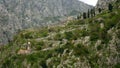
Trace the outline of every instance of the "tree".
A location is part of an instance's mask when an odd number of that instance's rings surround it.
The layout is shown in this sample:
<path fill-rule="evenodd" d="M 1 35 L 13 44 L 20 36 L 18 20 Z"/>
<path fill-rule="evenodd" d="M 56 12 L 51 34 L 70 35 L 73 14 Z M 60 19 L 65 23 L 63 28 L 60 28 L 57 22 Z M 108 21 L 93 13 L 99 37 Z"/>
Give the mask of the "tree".
<path fill-rule="evenodd" d="M 85 11 L 83 14 L 83 19 L 86 19 L 87 17 Z"/>
<path fill-rule="evenodd" d="M 88 14 L 87 12 L 88 16 L 87 14 L 88 18 L 90 18 L 90 13 L 88 8 Z"/>
<path fill-rule="evenodd" d="M 91 8 L 90 13 L 91 17 L 93 17 L 93 10 Z"/>
<path fill-rule="evenodd" d="M 95 8 L 94 8 L 90 10 L 91 17 L 95 16 L 96 12 L 95 14 Z"/>
<path fill-rule="evenodd" d="M 111 13 L 113 8 L 112 4 L 109 4 L 108 7 L 108 8 Z"/>
<path fill-rule="evenodd" d="M 120 2 L 120 0 L 116 0 L 117 3 Z"/>
<path fill-rule="evenodd" d="M 81 19 L 81 15 L 79 15 L 78 14 L 77 19 Z"/>
<path fill-rule="evenodd" d="M 95 8 L 93 8 L 93 16 L 95 16 Z"/>
<path fill-rule="evenodd" d="M 98 8 L 99 13 L 101 13 L 102 9 L 100 8 Z"/>

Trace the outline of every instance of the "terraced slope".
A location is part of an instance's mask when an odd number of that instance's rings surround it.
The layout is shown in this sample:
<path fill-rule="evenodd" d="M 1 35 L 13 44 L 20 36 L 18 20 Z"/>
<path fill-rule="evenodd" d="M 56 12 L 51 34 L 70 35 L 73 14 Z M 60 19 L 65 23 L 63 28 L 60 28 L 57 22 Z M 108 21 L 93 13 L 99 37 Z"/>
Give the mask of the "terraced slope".
<path fill-rule="evenodd" d="M 120 9 L 114 9 L 113 12 L 104 11 L 100 14 L 99 14 L 92 18 L 81 20 L 75 20 L 69 21 L 64 24 L 58 25 L 59 26 L 54 26 L 39 28 L 33 28 L 25 30 L 21 32 L 17 35 L 14 38 L 13 42 L 3 47 L 1 47 L 0 52 L 0 68 L 64 68 L 62 67 L 67 68 L 120 68 Z M 21 53 L 20 50 L 25 50 L 28 52 Z M 30 49 L 26 49 L 29 45 Z M 32 44 L 27 44 L 29 42 Z"/>

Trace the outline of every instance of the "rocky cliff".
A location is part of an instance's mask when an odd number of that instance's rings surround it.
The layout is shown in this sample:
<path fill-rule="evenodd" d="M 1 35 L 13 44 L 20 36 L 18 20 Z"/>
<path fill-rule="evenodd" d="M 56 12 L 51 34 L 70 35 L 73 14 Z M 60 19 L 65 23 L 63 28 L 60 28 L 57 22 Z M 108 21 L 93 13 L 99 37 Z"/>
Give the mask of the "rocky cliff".
<path fill-rule="evenodd" d="M 11 40 L 13 36 L 14 35 L 18 32 L 23 29 L 34 27 L 38 27 L 48 25 L 46 24 L 51 24 L 55 22 L 58 22 L 65 19 L 65 17 L 73 15 L 77 15 L 81 12 L 88 11 L 86 10 L 91 8 L 92 7 L 88 5 L 81 2 L 77 0 L 34 0 L 36 1 L 32 0 L 0 0 L 0 43 L 6 43 L 10 41 L 11 41 Z"/>

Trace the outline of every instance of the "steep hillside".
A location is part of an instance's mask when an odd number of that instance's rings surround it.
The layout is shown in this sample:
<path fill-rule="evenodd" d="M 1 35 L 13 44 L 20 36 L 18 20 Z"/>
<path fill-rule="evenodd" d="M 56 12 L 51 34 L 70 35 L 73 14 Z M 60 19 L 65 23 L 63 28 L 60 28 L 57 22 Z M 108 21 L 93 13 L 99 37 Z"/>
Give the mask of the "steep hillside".
<path fill-rule="evenodd" d="M 15 36 L 13 41 L 9 44 L 0 48 L 0 68 L 120 68 L 120 9 L 118 9 L 114 8 L 112 12 L 108 11 L 104 11 L 94 17 L 81 20 L 75 20 L 69 21 L 64 24 L 58 25 L 59 26 L 54 26 L 39 28 L 33 29 L 35 28 L 27 29 L 22 31 L 17 35 Z M 116 4 L 120 4 L 120 3 L 116 3 L 114 6 L 114 7 L 118 5 Z"/>
<path fill-rule="evenodd" d="M 113 3 L 117 1 L 118 0 L 98 0 L 97 6 L 95 7 L 100 8 L 107 9 L 107 7 L 109 3 Z"/>
<path fill-rule="evenodd" d="M 77 0 L 0 0 L 0 44 L 10 42 L 13 37 L 13 35 L 14 35 L 18 32 L 23 29 L 34 27 L 46 26 L 46 25 L 50 24 L 57 23 L 64 20 L 69 16 L 77 15 L 84 11 L 88 11 L 86 10 L 92 8 L 92 6 L 90 6 L 81 2 Z"/>

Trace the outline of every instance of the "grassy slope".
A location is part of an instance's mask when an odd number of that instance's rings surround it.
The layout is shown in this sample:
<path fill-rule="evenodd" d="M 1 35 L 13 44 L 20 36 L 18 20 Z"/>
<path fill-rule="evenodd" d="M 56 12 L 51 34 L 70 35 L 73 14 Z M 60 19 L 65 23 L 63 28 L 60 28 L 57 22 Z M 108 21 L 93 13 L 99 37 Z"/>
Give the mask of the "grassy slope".
<path fill-rule="evenodd" d="M 29 67 L 32 68 L 37 68 L 41 67 L 46 68 L 61 67 L 70 68 L 89 68 L 87 67 L 94 68 L 119 68 L 120 66 L 120 42 L 119 44 L 120 38 L 120 10 L 118 9 L 116 9 L 112 11 L 114 12 L 104 12 L 100 14 L 99 14 L 92 18 L 83 20 L 78 20 L 70 21 L 65 24 L 57 26 L 51 27 L 49 29 L 45 27 L 41 29 L 28 29 L 21 32 L 16 36 L 14 38 L 13 42 L 12 42 L 6 46 L 2 47 L 1 46 L 0 59 L 0 68 L 25 68 Z M 31 43 L 31 48 L 32 50 L 31 54 L 23 55 L 18 55 L 17 53 L 20 48 L 25 48 L 24 44 L 28 42 L 29 40 Z M 102 23 L 104 25 L 103 28 L 99 25 Z"/>

